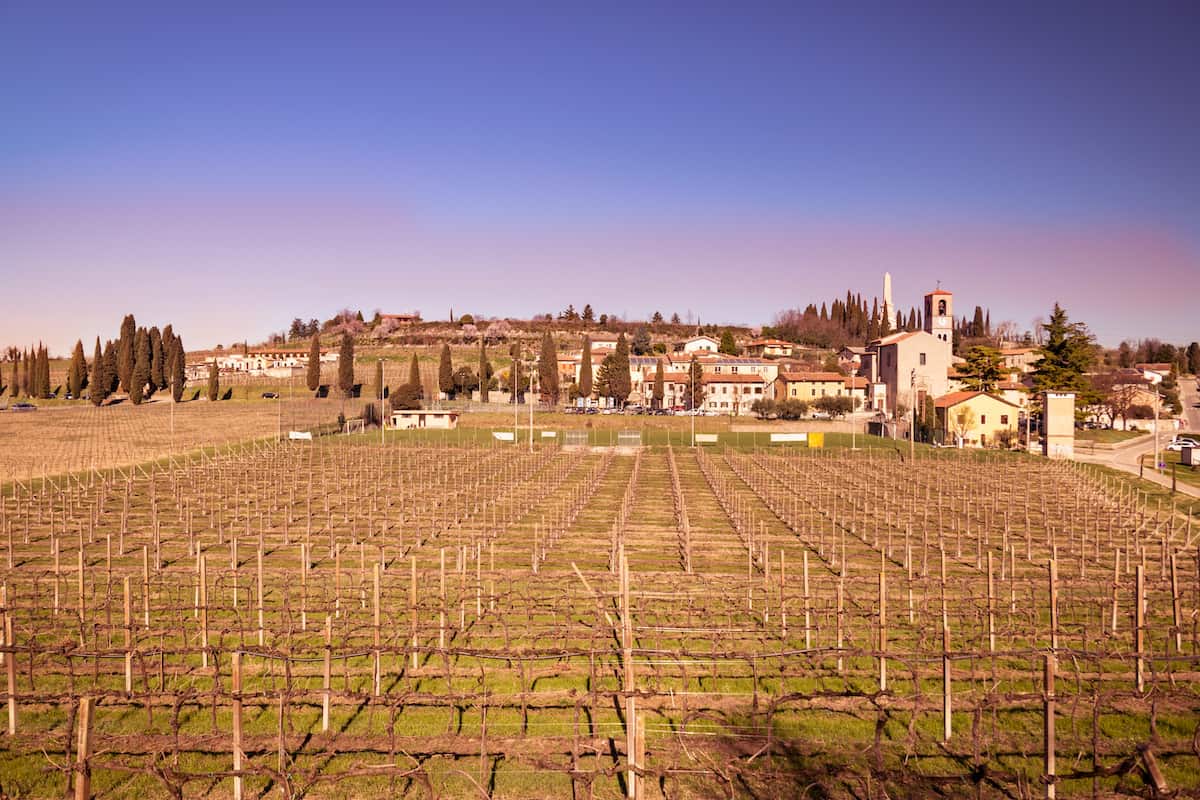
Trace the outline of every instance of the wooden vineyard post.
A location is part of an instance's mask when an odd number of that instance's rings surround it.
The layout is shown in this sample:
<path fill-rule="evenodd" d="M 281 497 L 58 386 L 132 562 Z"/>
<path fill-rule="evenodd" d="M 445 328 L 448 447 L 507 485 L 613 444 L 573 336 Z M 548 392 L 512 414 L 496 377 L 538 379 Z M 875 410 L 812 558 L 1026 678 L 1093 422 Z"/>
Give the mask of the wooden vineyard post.
<path fill-rule="evenodd" d="M 635 798 L 639 796 L 637 789 L 638 779 L 634 770 L 634 764 L 636 745 L 636 699 L 634 695 L 635 677 L 632 659 L 632 627 L 629 578 L 628 567 L 623 544 L 621 544 L 619 554 L 620 584 L 622 612 L 622 656 L 624 667 L 624 690 L 626 694 L 626 749 L 628 770 L 627 787 L 628 798 Z"/>
<path fill-rule="evenodd" d="M 242 695 L 242 652 L 234 651 L 231 656 L 232 690 L 232 746 L 233 770 L 235 774 L 233 778 L 233 800 L 241 800 L 243 788 L 241 774 L 243 757 L 242 746 L 242 718 L 243 714 Z"/>
<path fill-rule="evenodd" d="M 143 625 L 146 630 L 150 630 L 150 610 L 149 565 L 148 548 L 143 546 L 143 578 L 142 583 L 143 605 Z"/>
<path fill-rule="evenodd" d="M 636 797 L 640 800 L 645 797 L 644 782 L 641 778 L 640 772 L 645 770 L 645 725 L 644 712 L 637 714 L 635 729 L 635 748 L 634 752 L 635 768 L 637 772 Z"/>
<path fill-rule="evenodd" d="M 200 608 L 202 663 L 202 668 L 207 668 L 208 664 L 208 608 L 206 556 L 202 554 L 199 559 Z"/>
<path fill-rule="evenodd" d="M 844 660 L 842 651 L 844 640 L 844 574 L 838 578 L 836 597 L 836 648 L 838 653 L 837 660 L 837 671 L 842 674 L 844 667 Z"/>
<path fill-rule="evenodd" d="M 446 619 L 446 608 L 447 600 L 445 570 L 445 547 L 439 549 L 439 580 L 440 594 L 439 617 L 439 650 L 445 649 Z"/>
<path fill-rule="evenodd" d="M 990 550 L 987 554 L 987 622 L 989 641 L 989 652 L 995 652 L 995 624 L 994 605 L 995 601 L 994 592 L 994 574 L 993 555 Z"/>
<path fill-rule="evenodd" d="M 1135 566 L 1135 612 L 1134 616 L 1135 626 L 1135 685 L 1138 692 L 1143 692 L 1145 687 L 1144 643 L 1145 603 L 1144 598 L 1145 586 L 1144 567 L 1141 563 Z"/>
<path fill-rule="evenodd" d="M 1116 549 L 1115 553 L 1112 594 L 1111 625 L 1111 634 L 1116 635 L 1118 628 L 1118 621 L 1120 570 L 1121 549 Z"/>
<path fill-rule="evenodd" d="M 1059 623 L 1057 577 L 1057 560 L 1052 558 L 1048 563 L 1049 591 L 1050 619 L 1050 636 L 1051 650 L 1056 653 L 1058 649 L 1058 637 Z"/>
<path fill-rule="evenodd" d="M 945 597 L 943 591 L 942 614 L 942 645 L 943 653 L 942 657 L 943 697 L 943 742 L 949 742 L 952 735 L 952 683 L 950 649 L 951 645 L 951 639 Z M 943 576 L 944 574 L 944 550 L 943 552 Z"/>
<path fill-rule="evenodd" d="M 803 574 L 802 578 L 804 597 L 805 643 L 805 649 L 811 649 L 811 602 L 809 577 L 808 553 L 806 549 L 802 554 L 802 568 Z M 838 625 L 838 647 L 841 648 L 841 606 L 840 583 L 839 584 Z M 840 657 L 839 659 L 839 670 L 840 668 Z"/>
<path fill-rule="evenodd" d="M 373 581 L 372 592 L 373 614 L 373 640 L 374 644 L 373 659 L 373 694 L 378 697 L 381 692 L 381 614 L 380 605 L 381 595 L 380 582 L 381 578 L 380 571 L 380 565 L 377 561 L 373 566 Z"/>
<path fill-rule="evenodd" d="M 881 692 L 887 692 L 887 665 L 886 661 L 887 639 L 887 610 L 886 577 L 885 569 L 880 568 L 878 576 L 879 600 L 879 639 L 878 643 L 879 649 L 879 684 Z"/>
<path fill-rule="evenodd" d="M 132 665 L 133 661 L 132 642 L 131 592 L 129 575 L 123 578 L 123 614 L 124 646 L 125 650 L 124 659 L 125 693 L 132 693 Z"/>
<path fill-rule="evenodd" d="M 780 607 L 781 634 L 785 639 L 787 635 L 787 618 L 785 594 L 786 590 L 786 582 L 785 577 L 786 573 L 785 556 L 785 550 L 781 547 L 779 551 L 779 556 L 780 560 L 779 567 Z"/>
<path fill-rule="evenodd" d="M 7 712 L 7 728 L 9 736 L 15 736 L 17 727 L 16 670 L 16 657 L 14 633 L 13 614 L 6 587 L 4 602 L 4 643 L 6 647 L 11 648 L 4 659 L 6 675 Z"/>
<path fill-rule="evenodd" d="M 91 753 L 91 744 L 93 704 L 93 698 L 85 696 L 80 699 L 77 721 L 78 726 L 77 739 L 76 772 L 74 797 L 78 800 L 91 800 L 91 771 L 88 763 Z"/>
<path fill-rule="evenodd" d="M 1049 800 L 1056 798 L 1055 727 L 1055 687 L 1056 659 L 1053 653 L 1044 655 L 1044 763 L 1045 797 Z"/>
<path fill-rule="evenodd" d="M 1183 624 L 1181 602 L 1178 581 L 1176 553 L 1172 552 L 1170 556 L 1170 582 L 1172 598 L 1172 608 L 1175 643 L 1175 650 L 1176 654 L 1182 653 L 1182 628 Z"/>
<path fill-rule="evenodd" d="M 264 547 L 260 538 L 256 556 L 256 563 L 257 579 L 256 592 L 258 627 L 258 643 L 260 647 L 265 646 L 264 604 L 263 553 Z"/>
<path fill-rule="evenodd" d="M 409 598 L 411 623 L 411 668 L 416 671 L 418 664 L 418 622 L 417 599 L 417 580 L 416 559 L 415 555 L 410 555 L 410 594 Z"/>
<path fill-rule="evenodd" d="M 324 639 L 322 698 L 322 733 L 328 732 L 329 726 L 331 691 L 331 655 L 332 633 L 332 619 L 331 615 L 326 615 Z M 379 674 L 378 663 L 378 651 L 376 651 L 376 695 L 378 695 Z"/>

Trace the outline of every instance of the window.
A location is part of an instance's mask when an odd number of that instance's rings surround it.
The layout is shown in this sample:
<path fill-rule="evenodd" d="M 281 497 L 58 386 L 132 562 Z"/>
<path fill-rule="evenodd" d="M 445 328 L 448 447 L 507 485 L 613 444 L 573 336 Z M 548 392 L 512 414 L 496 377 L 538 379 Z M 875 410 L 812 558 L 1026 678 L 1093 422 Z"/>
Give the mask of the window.
<path fill-rule="evenodd" d="M 938 316 L 945 316 L 947 312 L 947 302 L 943 299 L 938 301 Z"/>
<path fill-rule="evenodd" d="M 926 353 L 922 352 L 919 355 L 919 365 L 925 366 L 927 362 L 926 357 Z"/>
<path fill-rule="evenodd" d="M 1009 423 L 1009 418 L 1007 414 L 1003 415 L 1001 415 L 1001 419 L 1000 420 L 1002 425 L 1006 425 L 1006 427 Z"/>
<path fill-rule="evenodd" d="M 981 425 L 986 424 L 986 414 L 981 414 L 980 417 L 980 423 Z"/>
<path fill-rule="evenodd" d="M 731 366 L 731 373 L 735 374 L 738 373 L 738 368 L 737 366 L 733 366 L 732 368 Z"/>

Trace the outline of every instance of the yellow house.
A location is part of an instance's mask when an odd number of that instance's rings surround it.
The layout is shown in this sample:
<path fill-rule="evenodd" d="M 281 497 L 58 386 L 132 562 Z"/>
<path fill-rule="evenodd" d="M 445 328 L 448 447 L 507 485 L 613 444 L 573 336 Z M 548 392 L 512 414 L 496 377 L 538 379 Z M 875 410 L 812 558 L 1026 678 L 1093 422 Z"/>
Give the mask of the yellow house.
<path fill-rule="evenodd" d="M 811 402 L 820 397 L 849 395 L 850 391 L 847 385 L 847 377 L 835 372 L 782 372 L 775 381 L 774 397 L 778 400 L 787 399 L 796 399 Z"/>
<path fill-rule="evenodd" d="M 936 398 L 934 402 L 937 416 L 938 426 L 942 433 L 944 442 L 961 446 L 980 447 L 999 446 L 1001 431 L 1010 431 L 1016 434 L 1020 407 L 997 396 L 978 391 L 959 391 Z"/>

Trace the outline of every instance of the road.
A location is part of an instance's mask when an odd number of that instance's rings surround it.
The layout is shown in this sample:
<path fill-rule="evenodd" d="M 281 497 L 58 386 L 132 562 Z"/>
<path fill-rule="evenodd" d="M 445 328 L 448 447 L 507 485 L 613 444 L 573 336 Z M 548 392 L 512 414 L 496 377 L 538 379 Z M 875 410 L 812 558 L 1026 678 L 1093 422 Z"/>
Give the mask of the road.
<path fill-rule="evenodd" d="M 1101 464 L 1139 475 L 1141 458 L 1154 452 L 1154 437 L 1144 437 L 1110 451 L 1086 452 L 1077 447 L 1076 460 Z M 1197 378 L 1180 378 L 1181 400 L 1184 406 L 1182 431 L 1200 432 L 1200 394 L 1197 390 Z M 1148 468 L 1142 475 L 1146 479 L 1167 487 L 1171 486 L 1170 473 L 1159 475 Z M 1166 425 L 1160 425 L 1159 448 L 1165 447 L 1175 432 Z M 1200 497 L 1200 489 L 1181 483 L 1177 483 L 1178 492 Z"/>

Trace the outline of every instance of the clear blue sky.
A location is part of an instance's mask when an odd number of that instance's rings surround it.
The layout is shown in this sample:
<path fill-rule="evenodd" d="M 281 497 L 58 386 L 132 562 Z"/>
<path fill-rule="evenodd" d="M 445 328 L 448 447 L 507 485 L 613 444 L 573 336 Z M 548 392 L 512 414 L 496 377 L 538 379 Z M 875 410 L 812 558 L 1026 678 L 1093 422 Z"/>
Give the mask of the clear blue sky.
<path fill-rule="evenodd" d="M 78 336 L 112 335 L 127 309 L 148 323 L 174 322 L 194 346 L 262 336 L 299 316 L 328 316 L 339 307 L 519 315 L 584 304 L 627 316 L 690 310 L 705 320 L 764 323 L 778 310 L 854 290 L 876 293 L 884 269 L 893 271 L 898 305 L 908 307 L 940 278 L 967 313 L 977 302 L 1024 327 L 1058 300 L 1109 344 L 1127 336 L 1200 339 L 1194 302 L 1200 283 L 1200 3 L 1005 3 L 983 12 L 963 4 L 797 4 L 438 4 L 439 12 L 393 4 L 264 5 L 10 2 L 0 7 L 0 271 L 0 343 L 43 337 L 60 351 Z"/>

